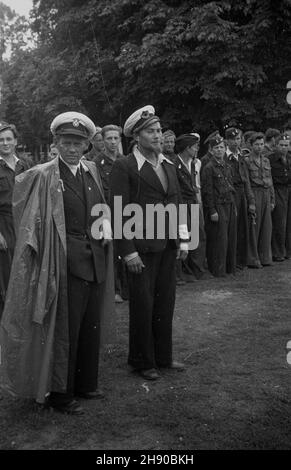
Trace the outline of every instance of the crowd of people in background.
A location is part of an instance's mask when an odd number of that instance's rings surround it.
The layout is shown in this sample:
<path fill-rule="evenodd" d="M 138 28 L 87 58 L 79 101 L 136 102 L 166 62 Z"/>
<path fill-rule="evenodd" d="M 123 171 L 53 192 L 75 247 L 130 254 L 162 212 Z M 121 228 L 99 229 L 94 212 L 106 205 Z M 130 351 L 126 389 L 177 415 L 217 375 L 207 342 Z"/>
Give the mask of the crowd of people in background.
<path fill-rule="evenodd" d="M 247 268 L 258 269 L 276 262 L 281 262 L 291 257 L 291 130 L 288 126 L 282 130 L 270 128 L 264 133 L 255 131 L 242 132 L 242 130 L 234 127 L 227 128 L 223 137 L 218 130 L 211 133 L 203 143 L 209 147 L 204 155 L 200 155 L 200 136 L 196 131 L 176 136 L 174 131 L 166 128 L 161 137 L 161 152 L 175 165 L 183 201 L 187 204 L 199 204 L 199 247 L 189 253 L 187 259 L 176 263 L 176 285 L 183 285 L 188 282 L 225 276 Z M 93 148 L 86 157 L 96 162 L 101 176 L 106 197 L 108 198 L 109 179 L 113 163 L 122 155 L 121 142 L 122 130 L 119 126 L 107 125 L 102 129 L 98 127 L 93 144 Z M 126 275 L 122 260 L 116 259 L 116 301 L 120 302 L 127 297 Z"/>

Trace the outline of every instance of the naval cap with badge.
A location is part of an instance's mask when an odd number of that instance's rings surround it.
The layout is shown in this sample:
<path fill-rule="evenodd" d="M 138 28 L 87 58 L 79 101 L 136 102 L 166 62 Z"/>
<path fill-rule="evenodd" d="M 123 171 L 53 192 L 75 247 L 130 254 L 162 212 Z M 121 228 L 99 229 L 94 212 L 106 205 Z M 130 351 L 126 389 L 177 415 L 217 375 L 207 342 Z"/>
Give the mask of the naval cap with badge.
<path fill-rule="evenodd" d="M 155 109 L 151 104 L 139 109 L 129 116 L 125 123 L 123 132 L 126 137 L 133 137 L 134 134 L 144 129 L 150 125 L 160 121 L 159 117 L 155 115 Z"/>
<path fill-rule="evenodd" d="M 219 136 L 213 137 L 213 138 L 208 141 L 210 142 L 208 142 L 211 149 L 216 146 L 222 143 L 224 143 L 224 138 L 222 136 L 218 135 Z"/>
<path fill-rule="evenodd" d="M 91 140 L 94 136 L 96 132 L 96 128 L 92 120 L 85 115 L 81 113 L 77 112 L 65 112 L 55 117 L 51 124 L 50 129 L 54 136 L 69 135 L 74 135 L 82 137 Z"/>
<path fill-rule="evenodd" d="M 227 140 L 230 139 L 235 139 L 236 137 L 241 135 L 241 131 L 239 129 L 232 127 L 228 128 L 227 128 L 225 132 L 225 137 Z"/>
<path fill-rule="evenodd" d="M 220 134 L 219 130 L 217 130 L 213 131 L 211 134 L 210 133 L 207 137 L 204 142 L 204 145 L 209 144 L 209 141 L 217 136 L 220 136 Z"/>

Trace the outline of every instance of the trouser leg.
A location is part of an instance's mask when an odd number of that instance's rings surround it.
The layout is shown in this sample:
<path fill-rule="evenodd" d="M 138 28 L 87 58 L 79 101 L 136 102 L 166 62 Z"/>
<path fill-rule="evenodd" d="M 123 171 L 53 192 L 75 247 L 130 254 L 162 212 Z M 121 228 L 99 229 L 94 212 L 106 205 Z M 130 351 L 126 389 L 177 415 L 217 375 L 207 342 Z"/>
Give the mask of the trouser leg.
<path fill-rule="evenodd" d="M 175 279 L 175 270 L 176 250 L 167 247 L 167 248 L 163 253 L 160 260 L 155 289 L 153 311 L 153 332 L 155 356 L 155 361 L 158 366 L 169 366 L 172 361 L 172 325 L 175 301 L 176 284 Z"/>
<path fill-rule="evenodd" d="M 258 252 L 260 260 L 263 265 L 269 265 L 272 261 L 271 241 L 272 233 L 272 219 L 271 214 L 270 191 L 266 188 L 262 193 L 261 219 L 260 229 L 259 233 L 258 242 Z"/>
<path fill-rule="evenodd" d="M 100 317 L 99 313 L 100 303 L 99 299 L 101 291 L 104 287 L 103 284 L 89 283 L 89 293 L 88 302 L 84 313 L 79 332 L 78 347 L 76 362 L 75 379 L 75 383 L 74 392 L 92 392 L 97 389 L 98 381 L 99 352 L 100 346 Z"/>
<path fill-rule="evenodd" d="M 226 268 L 226 272 L 235 274 L 236 269 L 236 265 L 237 243 L 237 214 L 236 209 L 233 203 L 225 206 L 225 215 L 228 219 L 227 234 L 227 245 Z"/>
<path fill-rule="evenodd" d="M 286 225 L 287 219 L 288 197 L 288 190 L 287 186 L 282 186 L 280 187 L 275 187 L 275 198 L 276 204 L 274 209 L 272 212 L 272 253 L 274 258 L 284 258 L 286 254 L 285 246 L 286 242 Z"/>
<path fill-rule="evenodd" d="M 129 299 L 129 352 L 128 363 L 137 369 L 150 369 L 156 367 L 154 348 L 154 343 L 152 326 L 154 298 L 157 269 L 161 257 L 161 253 L 150 253 L 146 254 L 139 254 L 145 266 L 140 274 L 128 273 Z"/>
<path fill-rule="evenodd" d="M 286 226 L 286 255 L 287 257 L 291 257 L 291 185 L 288 189 L 287 215 Z"/>

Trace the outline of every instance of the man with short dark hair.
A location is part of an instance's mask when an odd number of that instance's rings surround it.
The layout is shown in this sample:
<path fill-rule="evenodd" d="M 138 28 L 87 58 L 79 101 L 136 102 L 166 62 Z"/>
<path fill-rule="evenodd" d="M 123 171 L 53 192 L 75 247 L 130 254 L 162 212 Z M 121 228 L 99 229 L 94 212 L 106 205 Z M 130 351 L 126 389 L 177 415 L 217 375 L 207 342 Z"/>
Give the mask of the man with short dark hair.
<path fill-rule="evenodd" d="M 175 150 L 174 152 L 176 136 L 174 132 L 169 129 L 164 132 L 163 133 L 163 145 L 162 150 L 164 155 L 171 160 L 176 157 L 175 156 Z"/>
<path fill-rule="evenodd" d="M 104 151 L 100 152 L 97 157 L 93 158 L 94 163 L 95 162 L 100 174 L 102 182 L 105 198 L 108 203 L 110 199 L 109 192 L 109 181 L 112 168 L 116 160 L 122 156 L 119 151 L 120 147 L 122 130 L 118 125 L 110 124 L 105 126 L 100 130 L 104 145 Z M 114 255 L 114 265 L 115 287 L 115 303 L 123 303 L 123 297 L 127 299 L 127 282 L 124 264 L 121 259 Z"/>
<path fill-rule="evenodd" d="M 2 121 L 0 124 L 0 320 L 1 320 L 8 283 L 15 245 L 15 234 L 12 213 L 12 195 L 16 176 L 29 168 L 29 164 L 16 156 L 17 136 L 17 131 L 15 126 Z"/>
<path fill-rule="evenodd" d="M 252 150 L 251 154 L 246 159 L 251 187 L 255 198 L 256 214 L 255 224 L 250 224 L 250 234 L 249 255 L 248 266 L 254 268 L 260 268 L 263 266 L 268 266 L 272 264 L 271 238 L 272 236 L 272 220 L 271 213 L 275 206 L 275 199 L 270 162 L 268 158 L 263 155 L 264 149 L 264 133 L 254 133 L 250 139 Z"/>
<path fill-rule="evenodd" d="M 276 138 L 280 136 L 280 131 L 277 129 L 272 128 L 268 128 L 265 133 L 265 144 L 264 146 L 263 155 L 267 156 L 271 153 L 273 153 L 276 147 Z"/>

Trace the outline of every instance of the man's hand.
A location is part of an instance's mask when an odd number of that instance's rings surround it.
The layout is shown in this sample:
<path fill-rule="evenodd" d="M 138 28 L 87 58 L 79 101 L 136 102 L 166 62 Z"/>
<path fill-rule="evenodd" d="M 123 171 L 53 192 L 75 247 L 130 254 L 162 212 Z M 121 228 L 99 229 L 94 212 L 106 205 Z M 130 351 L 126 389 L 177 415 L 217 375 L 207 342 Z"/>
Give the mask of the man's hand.
<path fill-rule="evenodd" d="M 185 261 L 188 255 L 188 250 L 183 250 L 179 249 L 178 248 L 177 253 L 176 259 L 181 259 L 179 260 Z"/>
<path fill-rule="evenodd" d="M 131 260 L 126 262 L 129 272 L 137 274 L 141 273 L 143 268 L 145 268 L 145 266 L 142 261 L 140 257 L 141 256 L 137 256 Z"/>
<path fill-rule="evenodd" d="M 255 204 L 250 204 L 248 209 L 249 211 L 249 213 L 254 214 L 256 213 L 256 208 Z"/>
<path fill-rule="evenodd" d="M 0 250 L 3 251 L 7 251 L 8 248 L 7 243 L 4 237 L 1 233 L 0 231 Z"/>
<path fill-rule="evenodd" d="M 217 221 L 218 223 L 219 217 L 219 216 L 217 212 L 216 212 L 210 216 L 211 221 L 216 223 Z"/>
<path fill-rule="evenodd" d="M 275 204 L 273 203 L 271 203 L 271 211 L 273 211 L 275 207 Z"/>

